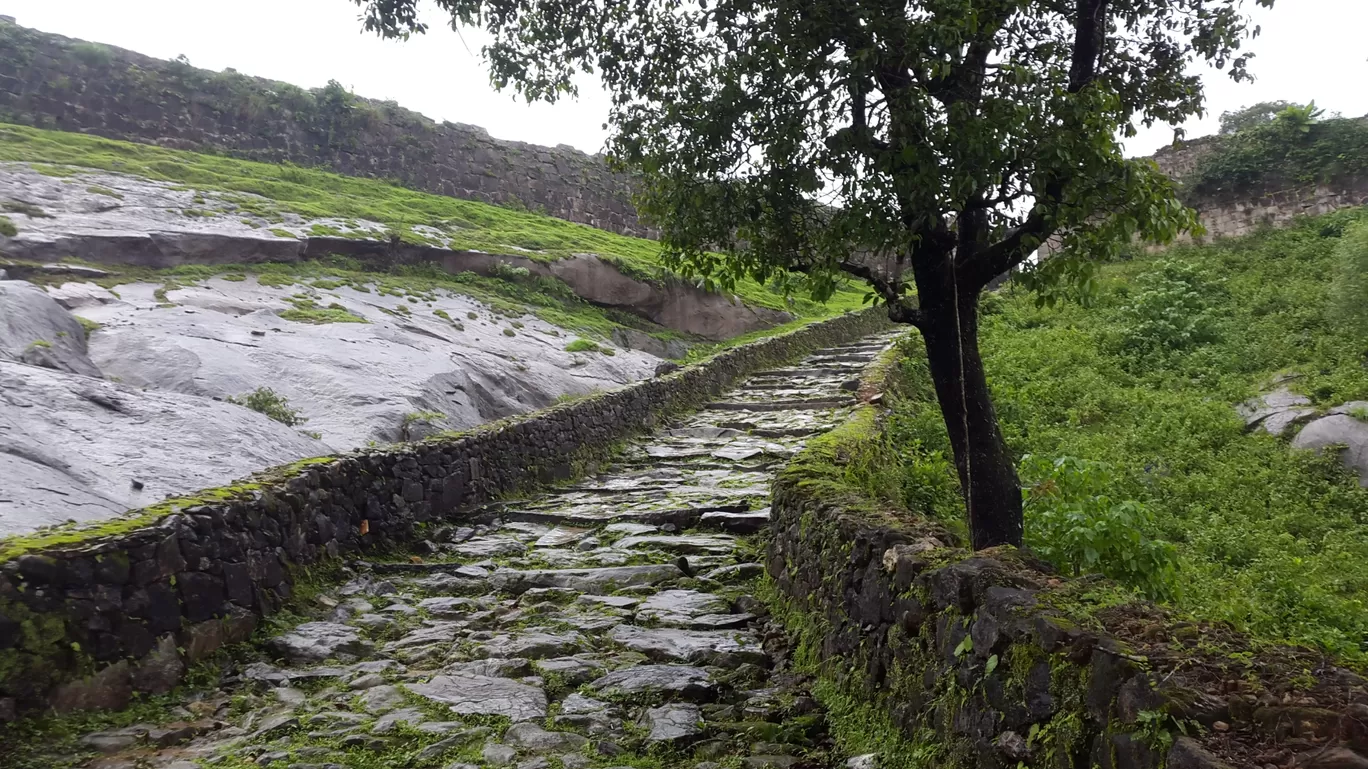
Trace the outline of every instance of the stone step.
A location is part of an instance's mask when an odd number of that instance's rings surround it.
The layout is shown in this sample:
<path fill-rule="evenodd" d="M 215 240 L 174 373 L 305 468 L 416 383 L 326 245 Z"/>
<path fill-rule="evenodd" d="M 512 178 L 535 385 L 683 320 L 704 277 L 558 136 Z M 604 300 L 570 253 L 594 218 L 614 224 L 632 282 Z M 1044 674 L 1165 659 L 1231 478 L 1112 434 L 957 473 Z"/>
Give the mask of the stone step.
<path fill-rule="evenodd" d="M 857 402 L 854 398 L 846 397 L 844 398 L 822 398 L 785 401 L 753 402 L 719 401 L 706 404 L 705 408 L 710 410 L 733 411 L 758 411 L 815 410 L 839 408 L 853 405 Z"/>

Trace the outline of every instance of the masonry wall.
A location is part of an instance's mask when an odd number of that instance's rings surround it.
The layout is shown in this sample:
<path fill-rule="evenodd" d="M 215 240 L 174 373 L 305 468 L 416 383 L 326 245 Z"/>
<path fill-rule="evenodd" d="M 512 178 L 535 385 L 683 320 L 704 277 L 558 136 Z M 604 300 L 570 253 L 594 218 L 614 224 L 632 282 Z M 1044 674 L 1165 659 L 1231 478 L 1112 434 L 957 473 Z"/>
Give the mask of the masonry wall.
<path fill-rule="evenodd" d="M 196 151 L 221 152 L 246 159 L 323 167 L 344 174 L 393 180 L 414 189 L 461 198 L 542 211 L 553 216 L 624 234 L 650 236 L 653 232 L 639 221 L 630 199 L 630 179 L 609 170 L 603 159 L 563 146 L 552 148 L 493 139 L 479 126 L 435 122 L 393 103 L 354 98 L 339 89 L 304 90 L 288 84 L 241 75 L 231 70 L 217 73 L 112 47 L 49 34 L 0 20 L 0 120 Z"/>
<path fill-rule="evenodd" d="M 945 526 L 869 499 L 846 482 L 842 463 L 863 451 L 878 451 L 879 412 L 871 405 L 858 411 L 848 424 L 812 442 L 775 481 L 767 557 L 773 607 L 796 639 L 795 661 L 814 677 L 838 739 L 883 747 L 880 760 L 956 769 L 1159 769 L 1213 769 L 1271 765 L 1323 768 L 1368 764 L 1368 682 L 1311 650 L 1257 647 L 1229 629 L 1175 617 L 1146 601 L 1098 609 L 1085 597 L 1091 587 L 1105 594 L 1107 585 L 1097 579 L 1063 580 L 1047 566 L 1010 547 L 969 553 Z M 862 394 L 878 390 L 867 382 Z"/>
<path fill-rule="evenodd" d="M 878 312 L 866 310 L 738 347 L 680 371 L 566 405 L 481 426 L 470 432 L 399 447 L 304 461 L 241 484 L 160 505 L 89 530 L 57 531 L 0 543 L 0 712 L 45 704 L 64 710 L 88 707 L 120 707 L 134 691 L 168 690 L 185 666 L 226 643 L 249 637 L 259 617 L 277 610 L 291 595 L 293 570 L 322 560 L 404 543 L 421 523 L 466 518 L 473 506 L 546 482 L 575 476 L 607 456 L 616 442 L 651 427 L 672 414 L 701 404 L 751 372 L 795 359 L 816 349 L 850 341 L 887 326 L 887 319 Z M 113 525 L 132 530 L 101 536 Z M 95 674 L 69 683 L 74 674 Z"/>
<path fill-rule="evenodd" d="M 1197 211 L 1206 230 L 1203 240 L 1248 235 L 1262 228 L 1286 226 L 1297 216 L 1312 216 L 1324 214 L 1343 208 L 1368 205 L 1368 176 L 1349 176 L 1330 183 L 1279 185 L 1273 188 L 1244 189 L 1217 195 L 1188 195 L 1187 203 Z M 1194 172 L 1203 158 L 1218 150 L 1220 136 L 1206 136 L 1162 149 L 1151 157 L 1163 172 L 1180 183 Z M 1191 240 L 1190 235 L 1184 234 L 1179 241 Z"/>

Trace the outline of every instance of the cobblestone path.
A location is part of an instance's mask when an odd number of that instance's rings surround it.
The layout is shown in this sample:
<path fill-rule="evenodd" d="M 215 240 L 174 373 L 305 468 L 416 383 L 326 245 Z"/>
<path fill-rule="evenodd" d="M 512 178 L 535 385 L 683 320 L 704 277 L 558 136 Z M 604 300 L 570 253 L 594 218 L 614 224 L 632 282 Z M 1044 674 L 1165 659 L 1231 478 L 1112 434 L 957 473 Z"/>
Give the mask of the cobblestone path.
<path fill-rule="evenodd" d="M 827 738 L 823 712 L 787 664 L 785 636 L 751 592 L 762 573 L 756 536 L 767 524 L 770 475 L 811 436 L 835 426 L 853 405 L 855 377 L 891 339 L 883 336 L 818 352 L 792 366 L 759 373 L 720 400 L 631 445 L 607 471 L 533 498 L 488 506 L 465 523 L 435 527 L 412 555 L 350 563 L 341 581 L 300 591 L 303 617 L 273 618 L 276 629 L 262 647 L 231 663 L 218 686 L 191 696 L 172 711 L 174 721 L 87 734 L 80 742 L 101 769 L 190 769 L 194 767 L 312 769 L 343 767 L 578 769 L 621 766 L 774 769 L 843 765 Z"/>

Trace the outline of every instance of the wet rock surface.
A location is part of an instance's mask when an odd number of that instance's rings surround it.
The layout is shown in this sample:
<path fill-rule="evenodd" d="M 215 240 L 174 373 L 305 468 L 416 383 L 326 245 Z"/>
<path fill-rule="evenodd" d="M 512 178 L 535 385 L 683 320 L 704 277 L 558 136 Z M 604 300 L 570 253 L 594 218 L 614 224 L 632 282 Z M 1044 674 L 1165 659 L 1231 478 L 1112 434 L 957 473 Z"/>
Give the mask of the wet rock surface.
<path fill-rule="evenodd" d="M 524 547 L 497 555 L 448 549 L 349 564 L 343 582 L 325 585 L 299 610 L 308 621 L 274 629 L 257 662 L 223 662 L 220 689 L 189 695 L 177 710 L 201 715 L 202 727 L 153 739 L 166 725 L 86 735 L 81 751 L 101 768 L 179 769 L 184 761 L 231 769 L 258 767 L 353 766 L 578 768 L 634 765 L 648 755 L 670 766 L 842 766 L 803 678 L 791 671 L 783 634 L 752 595 L 759 572 L 754 542 L 707 514 L 765 510 L 769 473 L 806 439 L 845 418 L 844 408 L 804 405 L 792 410 L 707 410 L 682 418 L 676 429 L 641 440 L 604 473 L 532 499 L 492 504 L 474 512 L 462 537 L 447 531 L 441 539 L 516 541 Z M 788 374 L 808 402 L 835 391 L 875 355 L 887 339 L 879 338 L 825 352 L 827 363 L 806 362 Z M 724 450 L 755 443 L 754 430 L 773 433 L 760 454 Z M 741 403 L 754 391 L 746 383 L 730 396 Z M 679 449 L 673 456 L 654 456 L 648 447 Z"/>

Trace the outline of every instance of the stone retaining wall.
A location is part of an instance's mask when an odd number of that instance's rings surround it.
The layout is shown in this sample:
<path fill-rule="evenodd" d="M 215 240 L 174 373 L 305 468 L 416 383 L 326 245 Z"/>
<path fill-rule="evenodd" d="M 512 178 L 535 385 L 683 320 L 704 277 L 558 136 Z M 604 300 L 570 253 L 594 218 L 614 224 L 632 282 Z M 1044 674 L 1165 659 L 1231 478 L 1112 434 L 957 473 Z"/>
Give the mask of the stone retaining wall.
<path fill-rule="evenodd" d="M 1216 196 L 1193 196 L 1186 202 L 1198 212 L 1206 233 L 1202 240 L 1248 235 L 1262 228 L 1287 226 L 1296 216 L 1316 216 L 1344 208 L 1368 205 L 1368 179 L 1349 176 L 1328 184 L 1290 184 L 1280 189 L 1252 189 Z M 1165 174 L 1180 182 L 1195 171 L 1203 158 L 1219 149 L 1220 136 L 1206 136 L 1161 149 L 1151 157 Z M 1186 233 L 1179 237 L 1180 242 L 1191 241 L 1191 236 Z"/>
<path fill-rule="evenodd" d="M 513 205 L 622 234 L 652 236 L 654 232 L 640 222 L 630 198 L 630 178 L 610 170 L 601 156 L 591 156 L 564 145 L 553 148 L 493 139 L 480 127 L 435 121 L 394 104 L 355 97 L 338 88 L 304 90 L 291 85 L 240 74 L 232 70 L 216 73 L 97 43 L 84 42 L 0 21 L 0 120 L 195 151 L 220 152 L 247 159 L 322 167 L 348 175 L 394 180 L 412 189 L 502 205 Z"/>
<path fill-rule="evenodd" d="M 1178 620 L 1145 601 L 1106 609 L 1092 608 L 1086 592 L 1107 587 L 1101 580 L 1065 580 L 1010 547 L 969 554 L 946 527 L 869 500 L 843 480 L 842 464 L 860 451 L 880 451 L 876 408 L 861 408 L 846 426 L 812 442 L 775 481 L 766 568 L 774 586 L 773 605 L 799 643 L 795 658 L 820 680 L 838 737 L 888 746 L 893 733 L 897 758 L 920 756 L 926 766 L 996 768 L 1210 769 L 1268 765 L 1324 768 L 1368 764 L 1368 690 L 1363 679 L 1306 649 L 1259 650 L 1227 628 Z M 1146 629 L 1119 638 L 1113 628 Z"/>
<path fill-rule="evenodd" d="M 390 548 L 409 540 L 423 523 L 456 519 L 473 506 L 580 473 L 611 453 L 615 442 L 657 424 L 673 413 L 699 405 L 750 372 L 868 334 L 888 324 L 881 312 L 865 310 L 732 349 L 683 370 L 569 404 L 488 424 L 466 433 L 403 446 L 303 461 L 238 485 L 159 505 L 89 529 L 47 532 L 0 543 L 0 720 L 5 710 L 47 703 L 62 710 L 91 706 L 115 707 L 133 691 L 165 691 L 187 663 L 200 659 L 223 644 L 249 637 L 259 616 L 276 611 L 291 594 L 293 569 L 358 551 Z"/>

